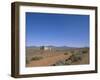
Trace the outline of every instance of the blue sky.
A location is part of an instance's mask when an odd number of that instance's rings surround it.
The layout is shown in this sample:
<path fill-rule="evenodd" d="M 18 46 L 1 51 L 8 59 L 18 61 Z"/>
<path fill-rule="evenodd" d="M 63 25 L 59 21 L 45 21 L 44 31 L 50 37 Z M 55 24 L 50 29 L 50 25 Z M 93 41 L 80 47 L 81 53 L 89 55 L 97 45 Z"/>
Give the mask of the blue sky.
<path fill-rule="evenodd" d="M 51 45 L 58 46 L 62 46 L 79 47 L 89 47 L 89 15 L 80 15 L 62 14 L 58 14 L 42 13 L 38 13 L 26 12 L 26 46 L 39 46 L 43 45 L 46 46 Z"/>

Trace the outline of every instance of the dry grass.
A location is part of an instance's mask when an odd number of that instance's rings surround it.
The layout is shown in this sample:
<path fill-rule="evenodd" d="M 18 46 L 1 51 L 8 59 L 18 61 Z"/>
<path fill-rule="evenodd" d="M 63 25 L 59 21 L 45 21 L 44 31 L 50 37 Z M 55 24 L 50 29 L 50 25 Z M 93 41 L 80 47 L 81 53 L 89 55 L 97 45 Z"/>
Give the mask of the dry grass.
<path fill-rule="evenodd" d="M 26 54 L 26 59 L 27 57 L 26 61 L 27 59 L 26 63 L 26 67 L 42 66 L 52 66 L 67 65 L 72 65 L 85 64 L 89 64 L 89 49 L 88 48 L 84 49 L 85 48 L 81 49 L 83 48 L 79 49 L 77 49 L 63 50 L 59 51 L 61 50 L 50 50 L 52 51 L 48 50 L 46 51 L 35 49 L 27 49 Z"/>

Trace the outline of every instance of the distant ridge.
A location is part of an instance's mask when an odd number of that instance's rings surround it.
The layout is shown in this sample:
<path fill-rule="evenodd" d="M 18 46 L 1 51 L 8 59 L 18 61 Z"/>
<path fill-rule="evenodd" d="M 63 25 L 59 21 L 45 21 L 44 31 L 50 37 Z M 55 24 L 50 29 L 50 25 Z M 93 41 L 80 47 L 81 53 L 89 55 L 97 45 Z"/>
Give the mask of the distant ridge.
<path fill-rule="evenodd" d="M 69 49 L 82 48 L 90 48 L 88 47 L 75 47 L 63 46 L 59 46 L 47 45 L 49 46 L 45 46 L 45 47 L 57 49 Z M 40 48 L 42 46 L 27 46 L 27 48 Z"/>

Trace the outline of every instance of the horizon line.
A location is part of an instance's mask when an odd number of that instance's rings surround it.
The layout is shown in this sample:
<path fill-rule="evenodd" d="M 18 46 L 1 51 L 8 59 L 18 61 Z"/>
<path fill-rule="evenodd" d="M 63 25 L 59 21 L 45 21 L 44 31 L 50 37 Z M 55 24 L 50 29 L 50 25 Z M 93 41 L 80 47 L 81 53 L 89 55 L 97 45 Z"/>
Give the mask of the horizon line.
<path fill-rule="evenodd" d="M 46 46 L 50 46 L 59 47 L 70 47 L 79 48 L 88 47 L 90 46 L 64 46 L 66 45 L 59 46 L 51 45 L 47 45 Z M 32 45 L 30 46 L 25 46 L 28 47 L 36 47 L 45 46 L 45 45 L 39 45 L 41 46 L 37 45 L 39 46 Z"/>

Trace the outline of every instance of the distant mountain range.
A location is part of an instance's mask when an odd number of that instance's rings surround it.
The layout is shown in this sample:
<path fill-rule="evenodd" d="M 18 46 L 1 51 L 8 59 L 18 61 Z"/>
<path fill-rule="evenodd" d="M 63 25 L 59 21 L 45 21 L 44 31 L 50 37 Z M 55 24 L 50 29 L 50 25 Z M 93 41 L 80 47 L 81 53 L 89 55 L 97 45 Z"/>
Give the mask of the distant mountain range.
<path fill-rule="evenodd" d="M 82 48 L 90 48 L 88 47 L 74 47 L 62 46 L 54 46 L 50 45 L 48 46 L 44 46 L 46 47 L 56 49 L 69 49 Z M 42 46 L 29 46 L 26 48 L 40 48 Z"/>
<path fill-rule="evenodd" d="M 46 47 L 55 48 L 55 47 L 59 48 L 60 47 L 66 48 L 70 48 L 72 47 L 64 46 L 55 46 L 49 45 L 51 46 L 43 46 Z M 29 46 L 27 47 L 32 47 L 37 48 L 42 46 Z"/>

